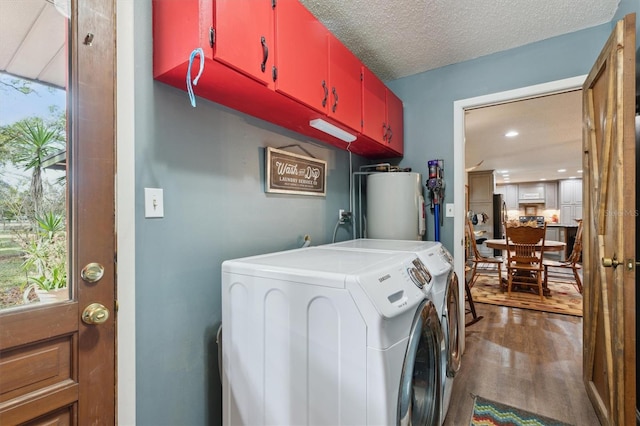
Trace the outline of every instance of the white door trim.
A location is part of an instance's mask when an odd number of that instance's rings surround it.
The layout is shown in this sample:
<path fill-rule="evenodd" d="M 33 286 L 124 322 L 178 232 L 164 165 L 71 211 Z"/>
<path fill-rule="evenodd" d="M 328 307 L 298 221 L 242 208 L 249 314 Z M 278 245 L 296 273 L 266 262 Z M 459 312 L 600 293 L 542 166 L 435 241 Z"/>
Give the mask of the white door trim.
<path fill-rule="evenodd" d="M 116 200 L 117 266 L 117 298 L 119 305 L 116 336 L 117 358 L 117 424 L 124 426 L 136 425 L 136 380 L 135 289 L 135 105 L 133 93 L 135 88 L 134 21 L 134 2 L 127 0 L 117 0 L 117 57 L 116 108 L 117 112 L 116 159 Z"/>
<path fill-rule="evenodd" d="M 453 108 L 454 142 L 454 232 L 454 267 L 458 277 L 465 277 L 464 269 L 465 257 L 464 247 L 465 189 L 466 180 L 465 163 L 465 142 L 464 138 L 465 130 L 464 114 L 466 110 L 552 94 L 565 92 L 581 88 L 586 78 L 586 74 L 569 78 L 481 96 L 454 101 Z M 459 327 L 461 335 L 464 336 L 465 324 L 465 315 L 460 315 L 460 322 Z M 460 297 L 460 312 L 465 312 L 465 297 Z M 465 295 L 464 279 L 460 279 L 460 294 Z M 461 350 L 464 350 L 464 341 L 463 339 Z"/>

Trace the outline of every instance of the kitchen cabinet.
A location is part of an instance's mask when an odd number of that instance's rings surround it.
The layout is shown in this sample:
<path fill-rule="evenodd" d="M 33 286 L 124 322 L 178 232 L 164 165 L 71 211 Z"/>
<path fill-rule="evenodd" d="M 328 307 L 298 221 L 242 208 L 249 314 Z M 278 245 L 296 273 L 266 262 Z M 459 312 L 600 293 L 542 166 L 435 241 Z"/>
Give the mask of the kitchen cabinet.
<path fill-rule="evenodd" d="M 357 132 L 361 132 L 362 110 L 362 92 L 361 71 L 362 65 L 359 59 L 334 36 L 329 33 L 329 80 L 330 84 L 329 101 L 326 106 L 326 111 L 329 117 L 331 117 L 346 125 L 351 129 Z"/>
<path fill-rule="evenodd" d="M 569 180 L 563 180 L 559 181 L 560 205 L 560 221 L 565 224 L 574 224 L 576 219 L 582 219 L 582 179 L 571 179 Z"/>
<path fill-rule="evenodd" d="M 196 98 L 203 98 L 337 147 L 371 159 L 401 156 L 403 152 L 402 102 L 381 82 L 382 103 L 380 127 L 391 128 L 393 136 L 381 141 L 363 133 L 363 64 L 297 0 L 264 1 L 250 0 L 153 0 L 153 75 L 156 80 L 186 91 L 185 80 L 189 67 L 192 80 L 197 76 L 203 58 L 192 53 L 201 47 L 204 54 L 204 68 L 197 85 L 192 86 Z M 310 122 L 319 118 L 355 136 L 356 140 L 349 144 L 343 140 L 310 126 Z M 189 57 L 194 57 L 190 67 Z"/>
<path fill-rule="evenodd" d="M 545 187 L 544 183 L 522 183 L 518 185 L 518 198 L 520 204 L 539 203 L 545 203 Z"/>
<path fill-rule="evenodd" d="M 485 238 L 489 239 L 494 238 L 493 233 L 493 221 L 500 218 L 492 218 L 493 210 L 493 196 L 495 189 L 495 182 L 493 170 L 487 171 L 469 172 L 467 176 L 469 191 L 468 195 L 469 211 L 475 214 L 480 214 L 485 213 L 489 219 L 486 222 L 474 224 L 474 231 L 483 232 L 483 234 L 476 238 Z M 479 252 L 485 256 L 493 256 L 493 250 L 480 243 L 479 242 L 478 247 Z"/>
<path fill-rule="evenodd" d="M 518 184 L 503 184 L 501 185 L 496 185 L 495 193 L 503 195 L 503 199 L 505 203 L 507 210 L 518 210 Z"/>
<path fill-rule="evenodd" d="M 213 25 L 209 30 L 209 34 L 202 34 L 211 40 L 207 52 L 215 59 L 267 85 L 273 85 L 272 70 L 273 72 L 275 42 L 274 35 L 274 12 L 270 2 L 266 1 L 258 2 L 254 0 L 216 0 L 203 7 L 211 7 Z M 204 11 L 203 15 L 207 16 L 209 11 Z"/>
<path fill-rule="evenodd" d="M 557 182 L 545 182 L 545 209 L 558 209 L 558 207 Z"/>
<path fill-rule="evenodd" d="M 362 133 L 383 146 L 388 147 L 393 154 L 398 155 L 403 155 L 403 140 L 404 136 L 403 121 L 403 108 L 402 101 L 389 89 L 382 82 L 374 73 L 370 71 L 366 66 L 362 66 L 362 95 L 363 99 L 362 106 Z"/>
<path fill-rule="evenodd" d="M 276 90 L 322 112 L 326 111 L 326 106 L 329 101 L 330 85 L 328 78 L 329 59 L 328 54 L 328 30 L 298 1 L 284 0 L 277 3 L 276 12 L 276 50 L 275 54 L 276 70 Z"/>

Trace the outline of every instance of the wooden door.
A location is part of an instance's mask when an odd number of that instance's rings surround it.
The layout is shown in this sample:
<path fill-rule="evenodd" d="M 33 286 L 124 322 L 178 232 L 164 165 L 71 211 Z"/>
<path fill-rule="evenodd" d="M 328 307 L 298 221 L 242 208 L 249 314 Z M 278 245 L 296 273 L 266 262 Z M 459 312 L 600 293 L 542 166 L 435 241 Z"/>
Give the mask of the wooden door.
<path fill-rule="evenodd" d="M 635 15 L 628 15 L 618 23 L 583 85 L 584 135 L 583 139 L 584 201 L 583 257 L 584 285 L 584 345 L 583 374 L 587 392 L 602 424 L 613 425 L 635 425 L 636 388 L 635 309 L 635 238 L 636 234 L 635 161 L 635 132 L 634 127 L 635 93 Z"/>
<path fill-rule="evenodd" d="M 115 274 L 114 202 L 115 87 L 115 1 L 83 0 L 72 3 L 67 35 L 69 58 L 67 104 L 67 221 L 70 300 L 48 304 L 35 304 L 4 311 L 0 314 L 0 424 L 67 424 L 80 425 L 115 424 Z M 103 324 L 85 324 L 81 319 L 84 308 L 93 303 L 101 303 L 111 312 Z M 104 265 L 104 275 L 95 284 L 81 278 L 81 270 L 92 261 Z"/>
<path fill-rule="evenodd" d="M 276 90 L 320 112 L 326 112 L 326 105 L 330 102 L 328 74 L 328 30 L 297 0 L 281 0 L 276 3 L 276 65 L 277 69 Z"/>
<path fill-rule="evenodd" d="M 267 85 L 273 85 L 272 71 L 275 51 L 273 8 L 271 0 L 217 0 L 213 2 L 215 10 L 213 19 L 215 32 L 214 58 Z"/>

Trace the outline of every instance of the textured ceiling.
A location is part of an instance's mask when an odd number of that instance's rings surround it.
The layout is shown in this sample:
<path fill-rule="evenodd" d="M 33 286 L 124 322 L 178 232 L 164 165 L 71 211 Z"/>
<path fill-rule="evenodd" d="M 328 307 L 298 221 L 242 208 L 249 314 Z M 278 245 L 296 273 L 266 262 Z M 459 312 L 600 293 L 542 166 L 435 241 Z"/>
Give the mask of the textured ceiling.
<path fill-rule="evenodd" d="M 510 183 L 538 181 L 543 178 L 550 180 L 582 177 L 578 172 L 582 167 L 581 145 L 582 141 L 582 90 L 568 92 L 465 111 L 465 169 L 481 164 L 473 170 L 496 170 L 496 183 L 506 183 L 502 172 L 507 170 Z M 517 130 L 519 135 L 512 138 L 505 137 L 506 131 Z M 558 169 L 567 169 L 560 173 Z"/>
<path fill-rule="evenodd" d="M 382 80 L 391 80 L 516 47 L 541 40 L 610 22 L 618 6 L 619 0 L 437 0 L 300 0 L 303 4 Z"/>

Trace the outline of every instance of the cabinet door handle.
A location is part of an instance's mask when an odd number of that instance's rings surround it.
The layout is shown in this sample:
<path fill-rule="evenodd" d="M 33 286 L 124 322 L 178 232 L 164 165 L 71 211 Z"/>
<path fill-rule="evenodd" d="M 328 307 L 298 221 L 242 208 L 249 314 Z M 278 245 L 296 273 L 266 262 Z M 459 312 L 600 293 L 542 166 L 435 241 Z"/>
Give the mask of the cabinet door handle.
<path fill-rule="evenodd" d="M 261 38 L 261 43 L 263 51 L 263 60 L 261 64 L 261 71 L 264 73 L 266 69 L 266 63 L 268 58 L 269 50 L 268 52 L 268 47 L 266 43 L 266 39 L 263 35 Z"/>
<path fill-rule="evenodd" d="M 322 86 L 324 90 L 324 97 L 322 101 L 322 106 L 325 107 L 327 102 L 328 96 L 328 88 L 326 84 L 325 80 L 322 81 Z"/>
<path fill-rule="evenodd" d="M 390 145 L 392 139 L 393 133 L 391 126 L 389 126 L 387 127 L 388 131 L 388 137 L 387 141 Z"/>
<path fill-rule="evenodd" d="M 338 96 L 335 86 L 334 88 L 333 86 L 332 91 L 334 98 L 334 103 L 332 107 L 332 112 L 335 113 L 337 108 L 338 102 Z"/>
<path fill-rule="evenodd" d="M 386 123 L 384 123 L 382 124 L 383 130 L 383 140 L 386 141 L 387 139 L 387 127 Z"/>

